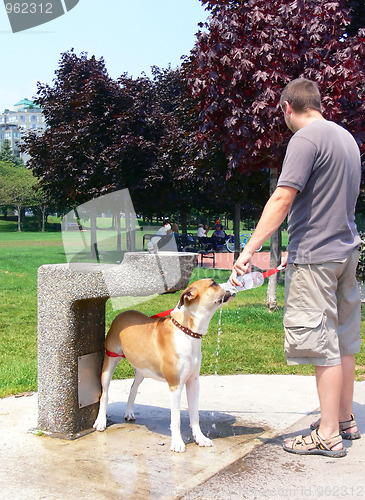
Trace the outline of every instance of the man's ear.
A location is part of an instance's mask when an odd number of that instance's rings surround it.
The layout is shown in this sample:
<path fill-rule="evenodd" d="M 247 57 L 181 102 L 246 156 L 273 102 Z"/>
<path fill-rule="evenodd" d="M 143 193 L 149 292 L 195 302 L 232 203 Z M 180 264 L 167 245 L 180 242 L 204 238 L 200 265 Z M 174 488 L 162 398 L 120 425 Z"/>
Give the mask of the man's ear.
<path fill-rule="evenodd" d="M 284 101 L 283 104 L 284 108 L 284 112 L 286 116 L 290 116 L 290 115 L 292 112 L 293 111 L 291 105 L 288 101 Z"/>
<path fill-rule="evenodd" d="M 197 296 L 198 292 L 197 288 L 195 287 L 190 286 L 181 294 L 180 299 L 178 304 L 178 308 L 181 308 L 182 305 L 184 305 L 185 300 L 191 301 L 193 299 Z"/>

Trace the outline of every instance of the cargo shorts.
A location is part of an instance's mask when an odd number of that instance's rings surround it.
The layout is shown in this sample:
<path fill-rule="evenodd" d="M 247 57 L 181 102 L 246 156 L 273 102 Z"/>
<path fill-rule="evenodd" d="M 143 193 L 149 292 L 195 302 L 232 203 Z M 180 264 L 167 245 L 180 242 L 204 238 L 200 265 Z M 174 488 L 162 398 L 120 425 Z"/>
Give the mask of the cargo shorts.
<path fill-rule="evenodd" d="M 288 365 L 311 364 L 318 366 L 333 366 L 341 363 L 341 356 L 351 355 L 359 352 L 361 347 L 360 323 L 361 319 L 361 302 L 355 274 L 359 253 L 357 249 L 346 259 L 316 264 L 288 264 L 286 271 L 285 284 L 285 297 L 284 320 L 285 340 L 284 349 Z"/>

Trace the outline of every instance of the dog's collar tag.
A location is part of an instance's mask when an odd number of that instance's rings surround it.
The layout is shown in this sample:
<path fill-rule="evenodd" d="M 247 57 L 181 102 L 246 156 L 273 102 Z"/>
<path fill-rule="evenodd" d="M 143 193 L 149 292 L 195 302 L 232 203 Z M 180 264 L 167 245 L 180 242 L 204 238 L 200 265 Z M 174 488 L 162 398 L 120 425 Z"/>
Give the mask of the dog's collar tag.
<path fill-rule="evenodd" d="M 174 318 L 171 317 L 171 319 L 174 325 L 184 332 L 186 334 L 192 337 L 197 339 L 201 339 L 203 335 L 202 334 L 196 333 L 189 329 L 190 328 L 185 327 L 177 322 Z"/>

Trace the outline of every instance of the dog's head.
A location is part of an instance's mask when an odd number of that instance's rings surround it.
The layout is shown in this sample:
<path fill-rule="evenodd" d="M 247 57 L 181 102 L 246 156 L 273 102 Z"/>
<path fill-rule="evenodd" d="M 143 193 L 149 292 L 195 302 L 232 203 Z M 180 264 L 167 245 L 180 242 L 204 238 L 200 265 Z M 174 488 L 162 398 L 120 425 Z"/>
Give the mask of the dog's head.
<path fill-rule="evenodd" d="M 222 304 L 232 299 L 235 294 L 229 290 L 225 290 L 217 283 L 212 279 L 201 279 L 190 284 L 181 295 L 178 305 L 178 309 L 184 306 L 195 310 L 199 309 L 202 310 L 208 310 L 213 312 Z"/>

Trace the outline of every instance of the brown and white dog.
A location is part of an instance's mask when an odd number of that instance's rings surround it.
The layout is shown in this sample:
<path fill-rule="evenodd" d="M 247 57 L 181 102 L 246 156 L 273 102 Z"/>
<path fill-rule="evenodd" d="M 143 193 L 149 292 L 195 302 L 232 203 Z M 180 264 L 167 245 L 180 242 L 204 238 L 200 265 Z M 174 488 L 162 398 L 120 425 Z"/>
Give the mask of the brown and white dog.
<path fill-rule="evenodd" d="M 181 294 L 178 304 L 171 312 L 171 316 L 164 318 L 151 318 L 137 311 L 128 311 L 118 315 L 114 320 L 106 337 L 105 346 L 107 353 L 104 360 L 101 377 L 102 389 L 99 412 L 93 427 L 100 432 L 106 429 L 106 414 L 108 399 L 108 389 L 114 371 L 123 354 L 134 368 L 135 376 L 126 406 L 125 419 L 134 420 L 133 407 L 138 388 L 144 377 L 148 377 L 168 383 L 170 391 L 171 417 L 171 450 L 177 452 L 185 452 L 185 447 L 180 430 L 180 402 L 183 386 L 186 387 L 191 429 L 196 442 L 200 446 L 213 446 L 212 441 L 203 435 L 200 428 L 198 408 L 199 386 L 199 375 L 201 363 L 201 339 L 207 332 L 209 323 L 214 313 L 221 304 L 233 298 L 235 292 L 227 291 L 212 279 L 203 279 L 193 283 Z"/>

